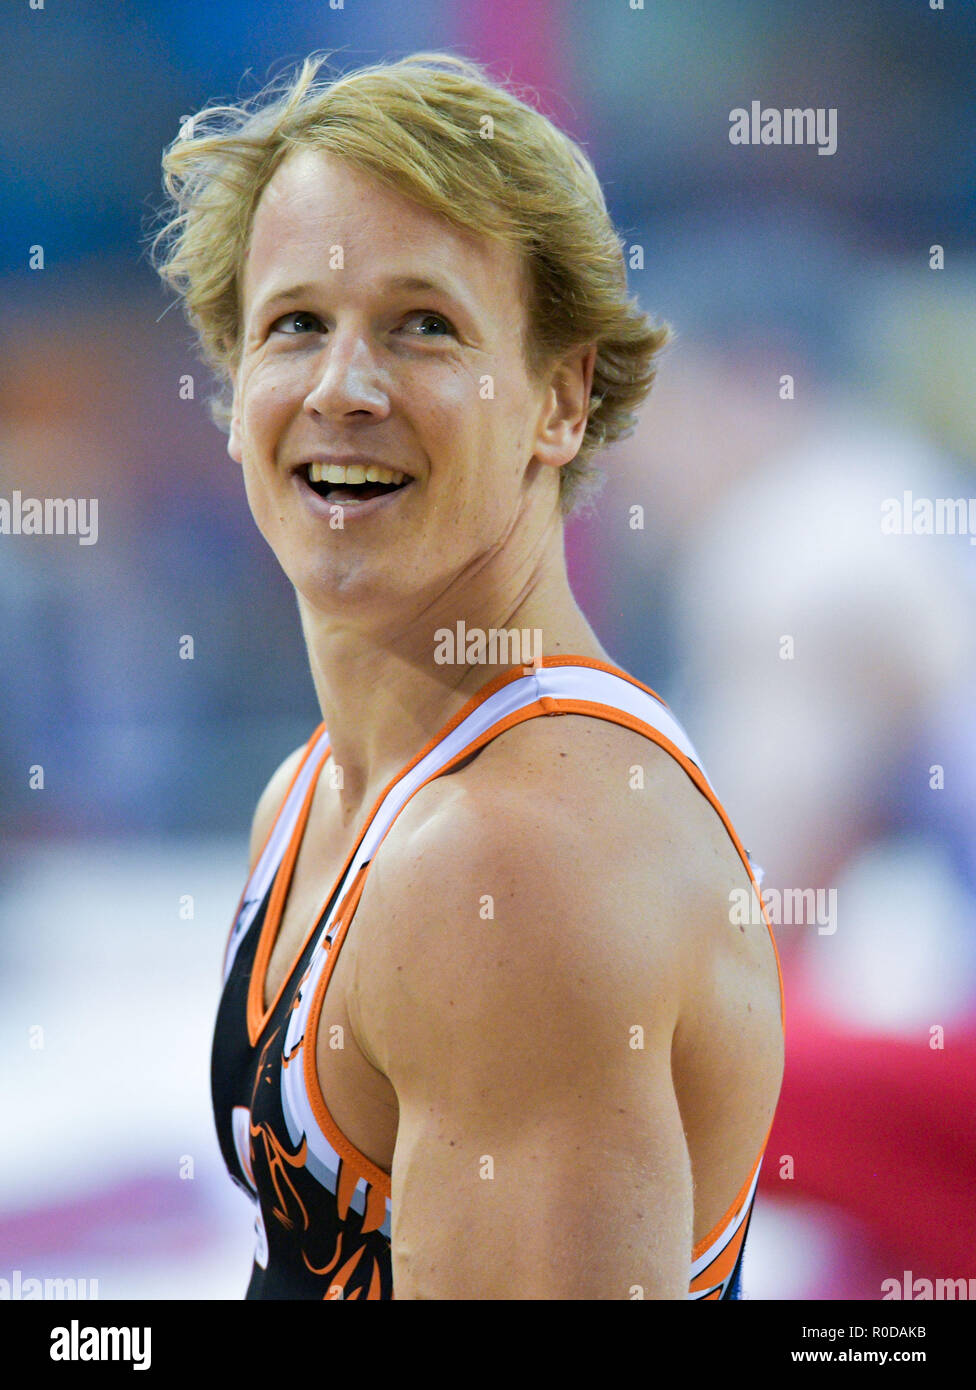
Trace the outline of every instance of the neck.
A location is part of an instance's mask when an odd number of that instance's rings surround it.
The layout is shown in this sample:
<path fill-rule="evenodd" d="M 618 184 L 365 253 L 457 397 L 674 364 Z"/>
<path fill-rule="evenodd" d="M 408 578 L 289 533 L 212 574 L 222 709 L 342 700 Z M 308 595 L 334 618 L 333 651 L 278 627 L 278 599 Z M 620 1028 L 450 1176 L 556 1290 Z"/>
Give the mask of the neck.
<path fill-rule="evenodd" d="M 530 637 L 532 658 L 576 654 L 610 662 L 572 596 L 565 567 L 562 523 L 555 519 L 532 563 L 499 575 L 503 552 L 486 559 L 476 570 L 452 581 L 435 600 L 414 600 L 413 609 L 398 607 L 395 631 L 360 617 L 350 620 L 317 610 L 300 594 L 299 605 L 315 688 L 329 737 L 334 765 L 342 769 L 342 786 L 338 793 L 343 824 L 356 820 L 404 765 L 410 761 L 476 692 L 513 665 L 510 659 L 492 664 L 488 658 L 501 652 L 491 644 L 483 655 L 471 646 L 473 633 L 516 629 Z M 463 622 L 468 639 L 462 646 L 456 640 L 458 622 Z"/>

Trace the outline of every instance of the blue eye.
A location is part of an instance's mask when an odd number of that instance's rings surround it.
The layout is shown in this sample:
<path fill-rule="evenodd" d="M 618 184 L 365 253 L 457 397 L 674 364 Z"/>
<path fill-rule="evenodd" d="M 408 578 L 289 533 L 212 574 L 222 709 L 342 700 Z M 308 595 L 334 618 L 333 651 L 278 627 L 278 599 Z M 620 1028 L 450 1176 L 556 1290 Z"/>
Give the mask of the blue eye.
<path fill-rule="evenodd" d="M 423 322 L 428 322 L 432 321 L 436 324 L 440 325 L 446 334 L 450 334 L 454 331 L 449 321 L 441 315 L 430 311 L 418 311 L 409 316 L 409 319 L 419 319 Z M 443 336 L 440 334 L 424 333 L 419 336 Z"/>
<path fill-rule="evenodd" d="M 294 311 L 276 320 L 271 328 L 276 329 L 290 320 L 305 320 L 321 326 L 321 322 L 315 315 L 305 311 Z"/>

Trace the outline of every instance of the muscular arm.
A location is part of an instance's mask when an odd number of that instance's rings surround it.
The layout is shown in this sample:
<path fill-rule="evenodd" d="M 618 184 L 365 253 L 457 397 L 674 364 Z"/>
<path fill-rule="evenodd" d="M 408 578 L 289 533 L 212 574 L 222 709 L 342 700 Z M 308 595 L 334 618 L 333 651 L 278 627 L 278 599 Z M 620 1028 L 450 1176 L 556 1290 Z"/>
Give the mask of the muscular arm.
<path fill-rule="evenodd" d="M 687 1293 L 693 1222 L 691 1165 L 669 1063 L 686 967 L 676 943 L 688 885 L 663 853 L 641 854 L 619 840 L 613 825 L 596 826 L 583 805 L 562 817 L 551 799 L 513 790 L 498 800 L 463 795 L 429 819 L 411 839 L 409 859 L 379 856 L 370 887 L 372 920 L 385 913 L 385 942 L 369 992 L 384 1008 L 366 1012 L 370 1051 L 398 1093 L 399 1127 L 392 1172 L 394 1282 L 398 1298 L 627 1299 L 638 1285 L 644 1298 L 683 1299 Z"/>

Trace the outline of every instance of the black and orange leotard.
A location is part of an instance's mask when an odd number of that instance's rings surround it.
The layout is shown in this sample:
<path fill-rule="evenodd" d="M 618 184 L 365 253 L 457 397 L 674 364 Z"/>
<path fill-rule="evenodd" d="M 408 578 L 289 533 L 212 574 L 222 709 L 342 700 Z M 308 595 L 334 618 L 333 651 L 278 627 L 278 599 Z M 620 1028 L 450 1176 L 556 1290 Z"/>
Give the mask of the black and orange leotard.
<path fill-rule="evenodd" d="M 317 779 L 330 756 L 327 730 L 321 725 L 312 736 L 243 893 L 227 945 L 212 1056 L 212 1089 L 219 1142 L 232 1179 L 255 1201 L 257 1240 L 247 1298 L 392 1299 L 390 1175 L 361 1154 L 338 1129 L 324 1101 L 316 1068 L 316 1034 L 325 991 L 355 913 L 371 863 L 400 810 L 419 789 L 522 720 L 547 715 L 582 714 L 615 722 L 645 735 L 674 757 L 720 816 L 758 892 L 754 871 L 681 726 L 654 692 L 621 671 L 588 658 L 545 658 L 538 668 L 515 667 L 486 685 L 390 783 L 371 811 L 317 921 L 268 1011 L 262 1009 L 265 975 Z M 765 1142 L 724 1217 L 691 1252 L 688 1298 L 704 1300 L 740 1297 L 741 1263 Z"/>

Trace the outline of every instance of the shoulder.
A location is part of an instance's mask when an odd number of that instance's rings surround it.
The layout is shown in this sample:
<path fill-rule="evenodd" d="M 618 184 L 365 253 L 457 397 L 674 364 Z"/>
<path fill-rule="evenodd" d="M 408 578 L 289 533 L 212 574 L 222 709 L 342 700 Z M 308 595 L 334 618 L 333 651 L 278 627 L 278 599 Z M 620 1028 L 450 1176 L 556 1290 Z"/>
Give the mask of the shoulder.
<path fill-rule="evenodd" d="M 579 907 L 621 888 L 670 884 L 677 894 L 703 889 L 715 875 L 715 859 L 742 872 L 741 860 L 713 807 L 675 758 L 652 740 L 632 730 L 592 716 L 566 715 L 533 718 L 500 734 L 457 772 L 439 777 L 413 797 L 399 817 L 374 868 L 404 898 L 412 885 L 463 891 L 478 874 L 563 901 L 569 894 Z"/>
<path fill-rule="evenodd" d="M 272 775 L 259 799 L 253 816 L 250 840 L 249 858 L 252 871 L 269 835 L 275 819 L 290 786 L 298 770 L 308 746 L 303 744 L 284 759 Z"/>
<path fill-rule="evenodd" d="M 495 1025 L 516 1011 L 523 1017 L 549 999 L 568 1025 L 590 1031 L 595 1042 L 627 1018 L 645 1017 L 650 1002 L 662 1046 L 669 1045 L 689 994 L 697 992 L 704 958 L 743 950 L 742 937 L 729 929 L 729 893 L 750 880 L 716 811 L 675 758 L 651 740 L 619 725 L 588 716 L 536 717 L 501 734 L 458 772 L 434 780 L 407 804 L 373 865 L 360 909 L 370 917 L 377 1002 L 406 987 L 413 1000 L 462 998 L 473 1028 Z M 402 1012 L 405 1027 L 412 1016 L 423 1030 L 425 1010 Z M 389 1054 L 402 1054 L 403 1036 Z"/>

